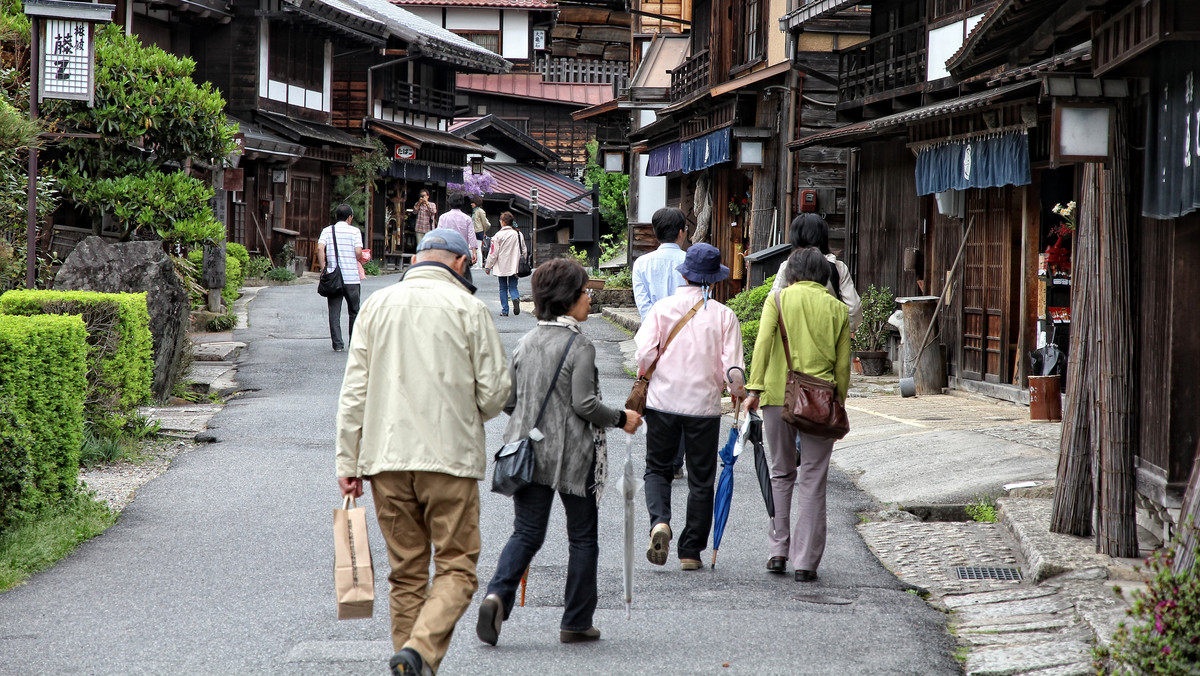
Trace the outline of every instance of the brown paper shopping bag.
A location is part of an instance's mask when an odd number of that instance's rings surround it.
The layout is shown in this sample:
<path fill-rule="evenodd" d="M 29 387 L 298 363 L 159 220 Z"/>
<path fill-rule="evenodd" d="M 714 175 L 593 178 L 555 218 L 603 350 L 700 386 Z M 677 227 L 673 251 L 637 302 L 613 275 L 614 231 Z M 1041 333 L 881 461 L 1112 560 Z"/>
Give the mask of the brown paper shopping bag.
<path fill-rule="evenodd" d="M 365 510 L 356 506 L 351 496 L 346 496 L 342 508 L 334 510 L 335 561 L 334 576 L 338 608 L 338 619 L 362 619 L 372 617 L 374 594 L 374 577 L 372 560 L 368 543 Z"/>

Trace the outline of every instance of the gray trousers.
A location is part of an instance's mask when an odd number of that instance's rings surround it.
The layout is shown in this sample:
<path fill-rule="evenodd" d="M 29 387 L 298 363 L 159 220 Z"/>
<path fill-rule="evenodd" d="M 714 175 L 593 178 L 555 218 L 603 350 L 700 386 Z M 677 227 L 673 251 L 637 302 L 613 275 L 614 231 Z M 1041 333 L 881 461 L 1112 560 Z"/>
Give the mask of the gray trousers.
<path fill-rule="evenodd" d="M 834 440 L 812 436 L 798 432 L 782 420 L 782 406 L 763 406 L 762 410 L 765 440 L 771 467 L 771 481 L 776 514 L 769 527 L 770 557 L 786 556 L 797 570 L 816 571 L 825 549 L 827 532 L 826 515 L 826 494 L 828 470 Z M 793 491 L 797 497 L 798 510 L 795 522 L 791 523 L 790 514 Z M 796 445 L 798 438 L 800 449 L 798 466 Z"/>

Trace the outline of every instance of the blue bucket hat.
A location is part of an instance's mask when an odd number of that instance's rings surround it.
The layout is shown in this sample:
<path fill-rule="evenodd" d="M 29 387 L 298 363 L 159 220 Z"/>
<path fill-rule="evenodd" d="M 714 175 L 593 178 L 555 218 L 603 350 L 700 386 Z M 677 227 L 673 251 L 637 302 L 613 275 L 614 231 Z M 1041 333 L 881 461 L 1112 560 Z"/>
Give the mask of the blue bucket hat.
<path fill-rule="evenodd" d="M 704 243 L 697 243 L 692 245 L 687 249 L 684 262 L 677 267 L 677 271 L 689 281 L 704 284 L 713 284 L 721 281 L 729 277 L 730 271 L 728 267 L 721 264 L 721 255 L 719 250 L 714 246 Z"/>

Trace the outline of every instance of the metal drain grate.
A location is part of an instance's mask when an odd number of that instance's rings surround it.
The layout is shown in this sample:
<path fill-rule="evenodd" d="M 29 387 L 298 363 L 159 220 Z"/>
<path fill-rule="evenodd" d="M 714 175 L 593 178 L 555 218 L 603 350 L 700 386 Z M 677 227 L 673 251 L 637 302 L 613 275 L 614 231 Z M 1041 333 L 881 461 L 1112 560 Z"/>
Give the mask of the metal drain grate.
<path fill-rule="evenodd" d="M 959 580 L 994 580 L 1019 581 L 1023 579 L 1019 568 L 1013 567 L 973 566 L 955 566 L 954 571 Z"/>

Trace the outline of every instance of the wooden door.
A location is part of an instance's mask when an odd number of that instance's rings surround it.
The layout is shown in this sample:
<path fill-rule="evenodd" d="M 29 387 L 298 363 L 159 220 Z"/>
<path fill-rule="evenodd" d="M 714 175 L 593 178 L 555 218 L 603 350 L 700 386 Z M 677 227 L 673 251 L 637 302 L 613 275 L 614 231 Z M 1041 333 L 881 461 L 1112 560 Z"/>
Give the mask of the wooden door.
<path fill-rule="evenodd" d="M 1009 383 L 1009 347 L 1010 297 L 1013 287 L 1011 264 L 1011 222 L 1014 212 L 1012 188 L 970 189 L 967 198 L 967 223 L 974 221 L 964 252 L 962 309 L 961 376 L 968 379 L 1000 383 Z"/>

